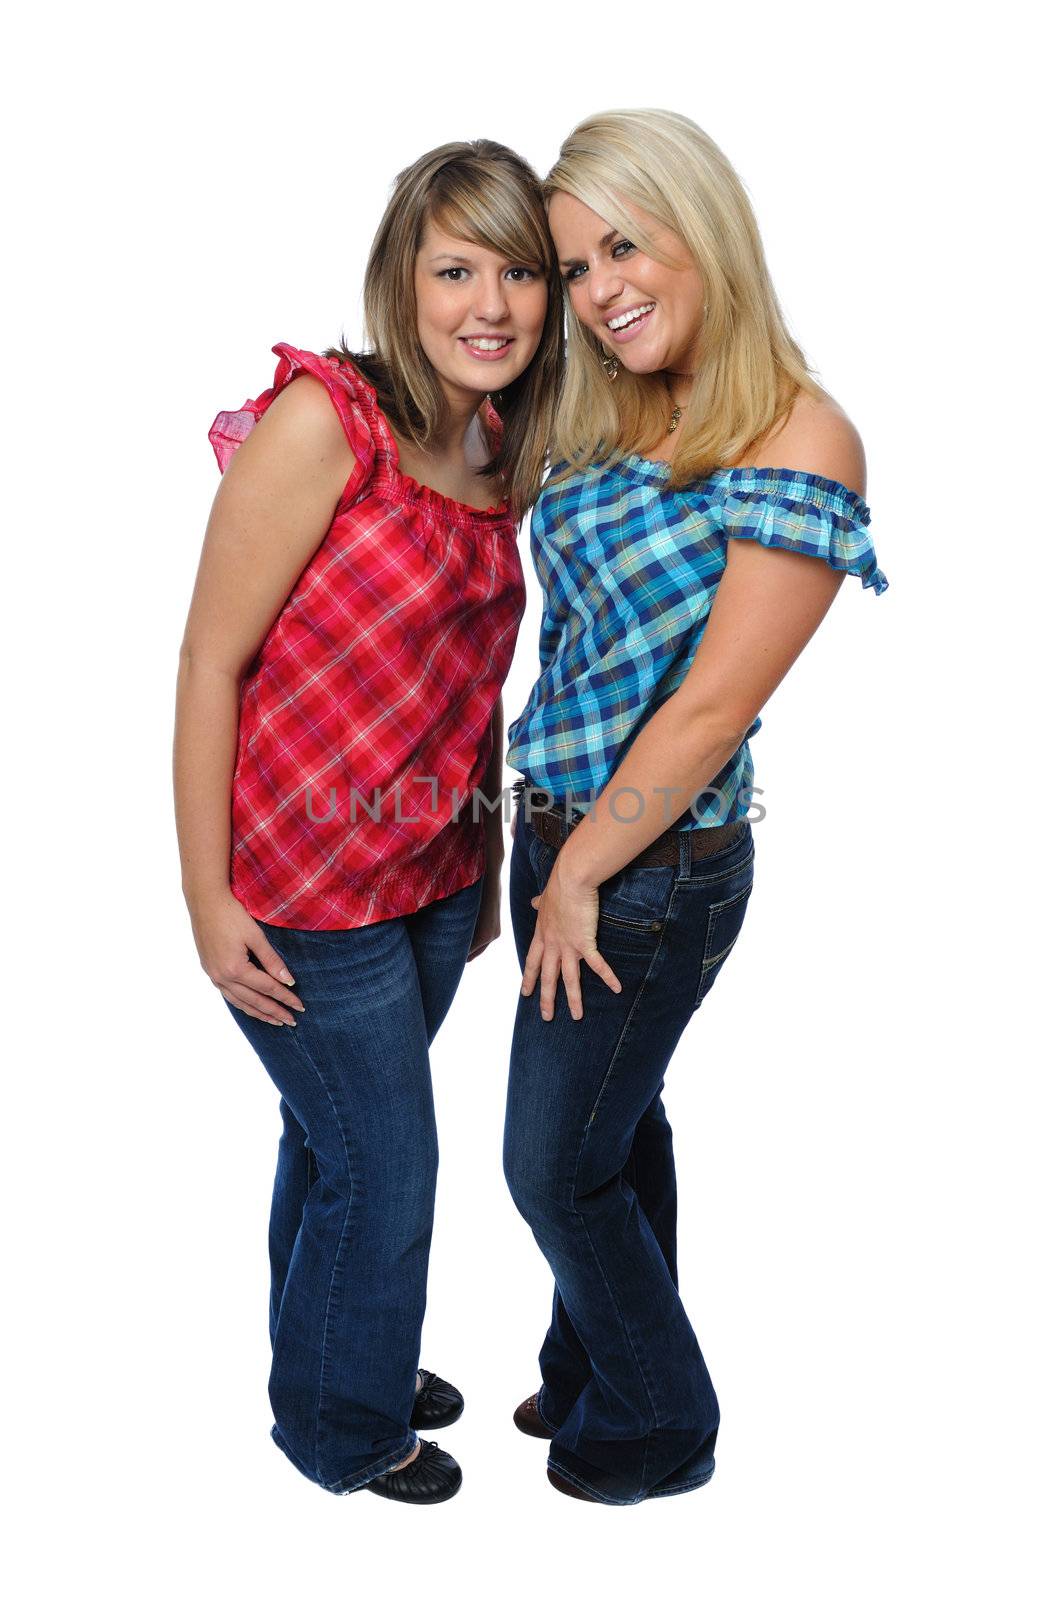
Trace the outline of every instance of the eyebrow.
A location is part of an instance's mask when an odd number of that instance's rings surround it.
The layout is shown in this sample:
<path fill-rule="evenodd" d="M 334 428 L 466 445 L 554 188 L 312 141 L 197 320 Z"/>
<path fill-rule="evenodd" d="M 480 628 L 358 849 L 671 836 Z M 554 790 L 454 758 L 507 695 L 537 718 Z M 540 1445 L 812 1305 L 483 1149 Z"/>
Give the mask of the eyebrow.
<path fill-rule="evenodd" d="M 449 260 L 464 265 L 471 265 L 468 258 L 448 252 L 444 252 L 436 255 L 430 258 L 430 262 L 435 262 L 445 260 Z"/>
<path fill-rule="evenodd" d="M 618 230 L 613 229 L 603 236 L 599 242 L 598 248 L 603 249 L 607 247 L 614 239 L 618 237 Z M 561 266 L 565 267 L 573 265 L 578 258 L 566 258 L 560 262 Z"/>

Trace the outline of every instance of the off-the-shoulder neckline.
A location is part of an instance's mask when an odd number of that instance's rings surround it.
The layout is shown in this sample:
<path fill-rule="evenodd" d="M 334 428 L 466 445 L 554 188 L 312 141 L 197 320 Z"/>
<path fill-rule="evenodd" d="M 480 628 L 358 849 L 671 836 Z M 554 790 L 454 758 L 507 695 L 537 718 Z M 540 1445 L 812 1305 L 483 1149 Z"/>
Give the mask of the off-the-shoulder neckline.
<path fill-rule="evenodd" d="M 451 515 L 456 513 L 466 517 L 486 519 L 493 522 L 502 519 L 511 519 L 512 514 L 507 502 L 485 508 L 476 507 L 446 495 L 412 477 L 401 469 L 397 441 L 372 383 L 353 364 L 328 356 L 327 363 L 351 378 L 361 388 L 365 390 L 371 401 L 373 416 L 391 476 L 407 498 L 418 501 Z"/>
<path fill-rule="evenodd" d="M 840 502 L 838 508 L 854 514 L 863 523 L 870 522 L 870 509 L 862 496 L 839 481 L 804 470 L 775 467 L 736 466 L 719 468 L 704 478 L 685 485 L 676 493 L 697 494 L 702 486 L 728 480 L 728 487 L 733 490 L 776 488 L 784 490 L 790 485 L 802 485 L 827 501 Z M 606 464 L 605 470 L 617 470 L 635 477 L 648 477 L 665 482 L 669 475 L 670 462 L 658 461 L 633 453 L 618 458 Z"/>

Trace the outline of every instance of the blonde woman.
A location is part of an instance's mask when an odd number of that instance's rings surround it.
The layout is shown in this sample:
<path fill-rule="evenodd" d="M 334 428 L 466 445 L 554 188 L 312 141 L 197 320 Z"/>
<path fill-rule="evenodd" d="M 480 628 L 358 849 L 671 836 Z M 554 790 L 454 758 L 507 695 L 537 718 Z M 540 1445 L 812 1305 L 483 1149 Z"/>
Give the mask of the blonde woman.
<path fill-rule="evenodd" d="M 235 412 L 220 412 L 209 434 L 224 475 L 213 505 L 181 652 L 175 745 L 175 793 L 185 895 L 202 964 L 281 1095 L 282 1128 L 269 1229 L 272 1438 L 296 1469 L 338 1495 L 364 1488 L 410 1505 L 447 1500 L 462 1483 L 457 1461 L 416 1433 L 457 1420 L 461 1392 L 418 1365 L 438 1158 L 428 1048 L 450 1005 L 464 966 L 499 935 L 501 816 L 479 806 L 501 788 L 501 691 L 525 600 L 515 529 L 541 481 L 547 430 L 560 379 L 562 328 L 556 269 L 538 178 L 512 150 L 486 140 L 432 150 L 401 173 L 372 247 L 364 291 L 371 353 L 354 357 L 344 344 L 323 356 L 281 343 L 273 386 Z"/>
<path fill-rule="evenodd" d="M 742 930 L 753 882 L 751 738 L 761 726 L 759 713 L 820 625 L 848 572 L 879 594 L 887 587 L 869 537 L 862 441 L 843 409 L 813 378 L 781 315 L 748 199 L 727 158 L 694 122 L 667 111 L 621 111 L 591 117 L 572 132 L 546 182 L 550 225 L 567 289 L 569 352 L 552 475 L 535 507 L 531 537 L 544 592 L 540 676 L 509 734 L 508 762 L 522 774 L 510 882 L 512 917 L 523 978 L 514 1029 L 505 1140 L 506 1180 L 556 1279 L 552 1321 L 540 1354 L 541 1388 L 515 1411 L 518 1428 L 550 1441 L 548 1479 L 560 1492 L 596 1503 L 627 1504 L 695 1489 L 713 1475 L 719 1410 L 715 1389 L 677 1288 L 675 1171 L 662 1093 L 665 1070 L 683 1031 L 717 979 Z"/>

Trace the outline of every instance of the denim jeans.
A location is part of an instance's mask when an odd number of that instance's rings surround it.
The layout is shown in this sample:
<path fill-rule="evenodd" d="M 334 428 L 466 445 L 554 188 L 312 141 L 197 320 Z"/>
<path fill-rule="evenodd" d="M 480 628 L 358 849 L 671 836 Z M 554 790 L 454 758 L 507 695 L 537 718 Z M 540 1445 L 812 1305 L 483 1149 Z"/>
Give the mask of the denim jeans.
<path fill-rule="evenodd" d="M 282 1127 L 269 1227 L 272 1438 L 302 1473 L 333 1493 L 350 1493 L 400 1461 L 417 1445 L 409 1420 L 414 1402 L 435 1195 L 437 1144 L 428 1048 L 449 1009 L 468 956 L 482 895 L 483 879 L 410 915 L 352 929 L 304 931 L 258 922 L 296 981 L 295 992 L 306 1006 L 294 1026 L 275 1027 L 225 1002 L 281 1094 Z"/>
<path fill-rule="evenodd" d="M 689 831 L 677 866 L 627 867 L 599 887 L 598 947 L 623 986 L 617 995 L 581 962 L 584 1018 L 573 1022 L 560 978 L 552 1022 L 541 1018 L 539 988 L 519 998 L 513 1034 L 503 1162 L 511 1194 L 551 1268 L 555 1282 L 552 1321 L 540 1354 L 539 1414 L 552 1433 L 549 1462 L 555 1471 L 605 1503 L 624 1504 L 694 1489 L 712 1477 L 720 1408 L 710 1375 L 679 1295 L 676 1256 L 676 1184 L 671 1131 L 661 1098 L 665 1070 L 685 1027 L 714 983 L 741 929 L 753 883 L 754 843 L 749 822 L 734 842 L 715 854 L 692 861 Z M 537 919 L 529 901 L 544 889 L 558 853 L 532 832 L 520 808 L 510 873 L 511 914 L 519 960 L 524 965 Z"/>

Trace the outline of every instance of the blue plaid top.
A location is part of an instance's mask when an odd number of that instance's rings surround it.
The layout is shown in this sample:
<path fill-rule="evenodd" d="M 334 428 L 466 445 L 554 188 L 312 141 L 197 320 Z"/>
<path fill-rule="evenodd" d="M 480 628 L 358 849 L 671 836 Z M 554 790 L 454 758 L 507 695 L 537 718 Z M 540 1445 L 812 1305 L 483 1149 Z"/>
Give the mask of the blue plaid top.
<path fill-rule="evenodd" d="M 531 526 L 532 554 L 545 597 L 539 643 L 541 673 L 521 714 L 509 727 L 508 764 L 561 803 L 583 808 L 606 787 L 646 720 L 683 682 L 702 636 L 726 561 L 727 539 L 738 538 L 818 557 L 881 594 L 888 586 L 867 531 L 871 513 L 862 498 L 834 480 L 801 471 L 767 468 L 726 468 L 675 492 L 667 487 L 668 465 L 631 454 L 607 467 L 585 470 L 555 484 L 561 465 L 550 475 L 535 506 Z M 751 807 L 754 771 L 748 741 L 762 726 L 759 715 L 726 765 L 674 826 L 717 826 L 744 817 Z"/>

